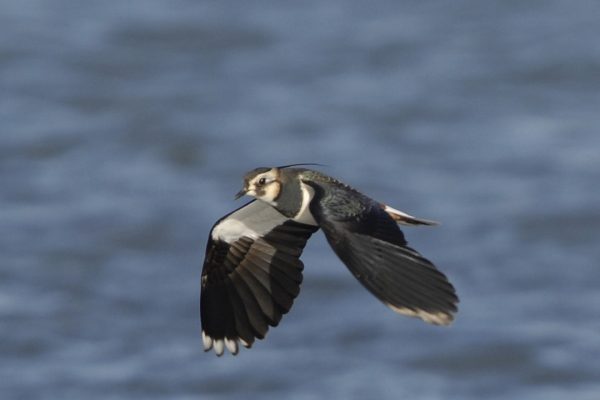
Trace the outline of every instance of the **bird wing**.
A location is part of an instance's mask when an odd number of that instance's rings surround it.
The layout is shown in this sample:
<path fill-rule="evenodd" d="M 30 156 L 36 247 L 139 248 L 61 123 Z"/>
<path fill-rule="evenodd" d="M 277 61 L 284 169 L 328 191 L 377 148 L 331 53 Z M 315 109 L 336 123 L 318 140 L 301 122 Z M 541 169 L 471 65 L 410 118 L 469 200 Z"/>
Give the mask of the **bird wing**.
<path fill-rule="evenodd" d="M 429 323 L 446 326 L 452 322 L 458 300 L 454 288 L 445 275 L 437 269 L 434 265 L 415 250 L 408 246 L 403 233 L 382 205 L 355 191 L 351 193 L 338 193 L 353 189 L 336 187 L 334 195 L 329 195 L 318 185 L 311 183 L 316 192 L 310 207 L 312 214 L 322 229 L 332 249 L 361 283 L 366 288 L 382 302 L 398 313 L 419 318 Z M 353 195 L 357 202 L 349 205 L 347 200 L 337 200 Z"/>
<path fill-rule="evenodd" d="M 263 339 L 269 326 L 276 326 L 284 314 L 289 311 L 299 291 L 302 278 L 303 263 L 299 258 L 307 241 L 319 227 L 293 222 L 265 202 L 254 200 L 222 218 L 213 226 L 208 242 L 202 273 L 200 306 L 203 341 L 205 352 L 213 348 L 219 357 L 226 346 L 233 355 L 239 351 L 238 343 L 250 348 L 256 338 Z"/>

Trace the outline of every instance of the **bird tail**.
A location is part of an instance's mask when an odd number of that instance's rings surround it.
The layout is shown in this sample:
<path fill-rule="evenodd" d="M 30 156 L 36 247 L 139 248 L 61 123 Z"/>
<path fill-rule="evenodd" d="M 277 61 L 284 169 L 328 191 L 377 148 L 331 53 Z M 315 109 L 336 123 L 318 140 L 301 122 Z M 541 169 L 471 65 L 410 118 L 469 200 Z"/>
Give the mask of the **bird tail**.
<path fill-rule="evenodd" d="M 421 225 L 432 226 L 439 225 L 439 223 L 435 221 L 424 219 L 418 218 L 410 215 L 384 204 L 382 204 L 382 207 L 387 214 L 395 221 L 399 224 L 406 225 Z"/>

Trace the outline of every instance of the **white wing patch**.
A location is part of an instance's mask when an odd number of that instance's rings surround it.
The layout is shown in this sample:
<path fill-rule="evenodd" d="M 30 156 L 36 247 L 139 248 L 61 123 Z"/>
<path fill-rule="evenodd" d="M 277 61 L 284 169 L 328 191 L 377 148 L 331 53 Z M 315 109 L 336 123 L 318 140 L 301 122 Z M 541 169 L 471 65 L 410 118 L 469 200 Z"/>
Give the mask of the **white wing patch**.
<path fill-rule="evenodd" d="M 211 235 L 213 240 L 221 240 L 230 243 L 244 236 L 254 239 L 264 236 L 274 228 L 280 225 L 288 219 L 267 203 L 259 200 L 255 200 L 230 214 L 226 217 L 213 228 Z"/>

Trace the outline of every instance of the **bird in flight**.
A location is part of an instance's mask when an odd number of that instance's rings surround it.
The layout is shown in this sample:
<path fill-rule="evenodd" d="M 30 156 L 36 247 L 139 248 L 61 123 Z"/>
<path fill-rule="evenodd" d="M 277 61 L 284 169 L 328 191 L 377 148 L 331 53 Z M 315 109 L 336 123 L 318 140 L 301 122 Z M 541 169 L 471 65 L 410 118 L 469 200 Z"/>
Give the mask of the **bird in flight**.
<path fill-rule="evenodd" d="M 250 349 L 256 338 L 263 340 L 270 326 L 277 326 L 283 315 L 289 311 L 299 291 L 302 280 L 303 264 L 300 257 L 309 237 L 321 227 L 332 249 L 360 283 L 382 302 L 397 313 L 418 318 L 435 325 L 447 325 L 452 322 L 458 301 L 455 290 L 444 274 L 418 252 L 409 246 L 398 225 L 435 225 L 433 221 L 417 218 L 372 199 L 338 180 L 320 172 L 295 165 L 291 166 L 253 169 L 244 176 L 244 186 L 236 196 L 250 195 L 255 199 L 218 220 L 210 231 L 201 278 L 201 292 L 200 307 L 204 351 L 212 349 L 220 357 L 226 348 L 234 355 L 238 353 L 240 344 Z"/>

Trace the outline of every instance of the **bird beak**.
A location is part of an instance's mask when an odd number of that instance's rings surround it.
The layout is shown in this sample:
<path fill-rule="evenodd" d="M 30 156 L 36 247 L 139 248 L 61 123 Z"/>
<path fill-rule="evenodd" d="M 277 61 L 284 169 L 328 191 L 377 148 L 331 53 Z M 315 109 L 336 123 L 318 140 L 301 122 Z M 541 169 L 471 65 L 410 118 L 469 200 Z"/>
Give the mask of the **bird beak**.
<path fill-rule="evenodd" d="M 243 196 L 247 193 L 247 190 L 245 188 L 241 190 L 236 194 L 234 199 L 236 200 Z"/>

